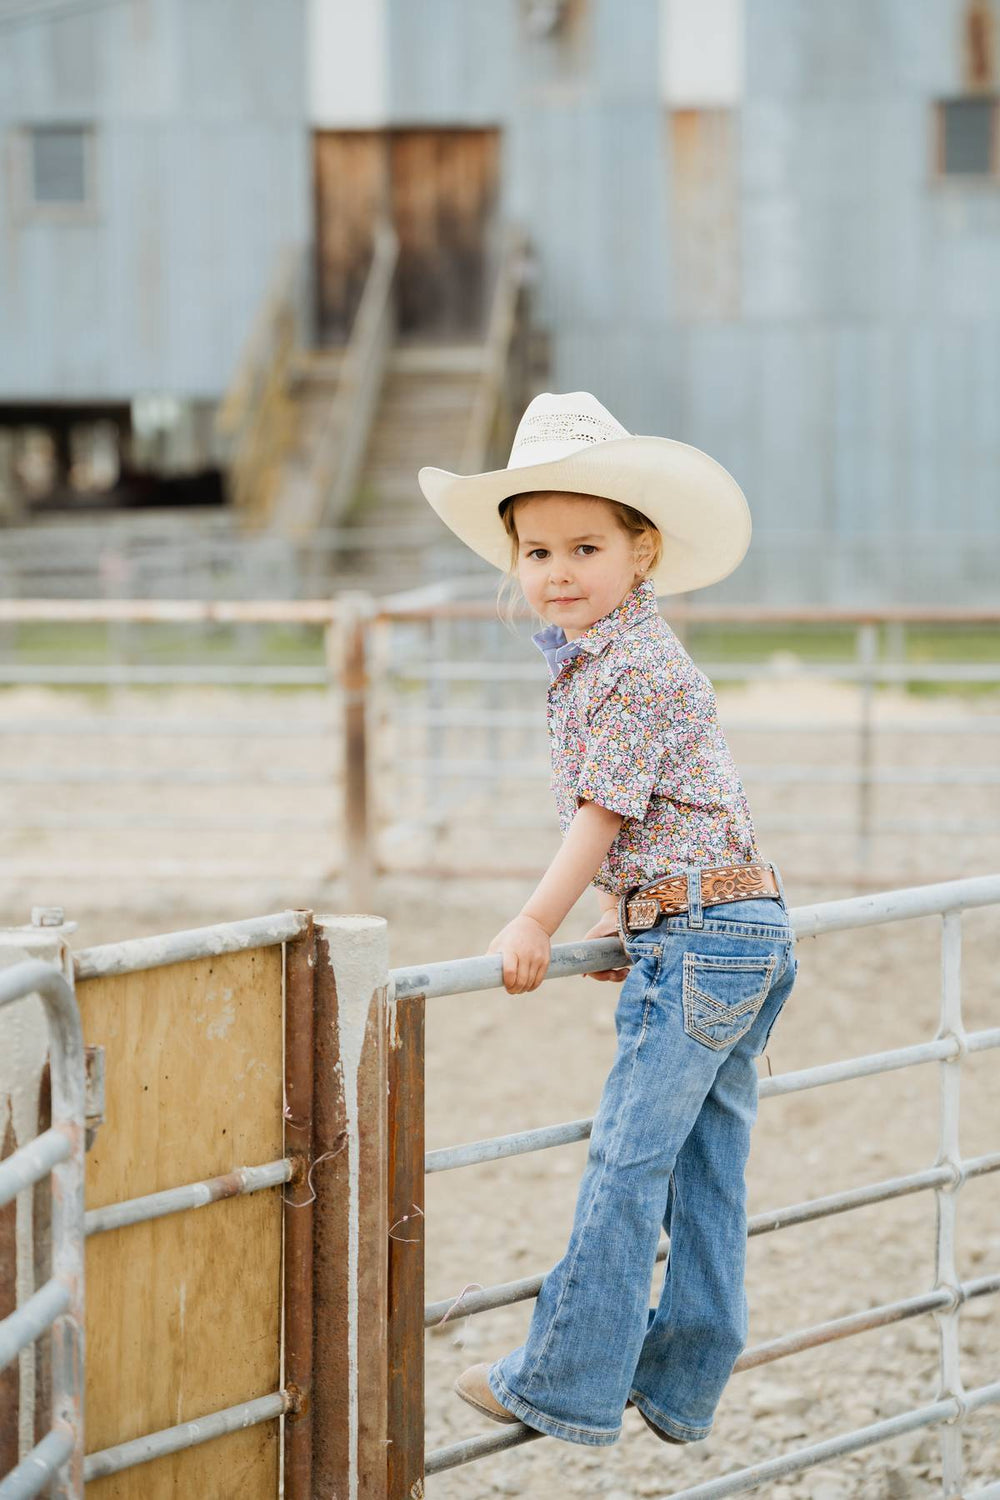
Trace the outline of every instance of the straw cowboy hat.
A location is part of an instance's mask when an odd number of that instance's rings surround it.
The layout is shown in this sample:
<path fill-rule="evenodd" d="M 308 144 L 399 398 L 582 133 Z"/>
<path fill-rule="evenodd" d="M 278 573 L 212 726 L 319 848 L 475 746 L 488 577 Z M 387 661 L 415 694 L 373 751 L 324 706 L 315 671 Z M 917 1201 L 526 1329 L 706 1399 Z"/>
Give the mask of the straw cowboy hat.
<path fill-rule="evenodd" d="M 420 467 L 417 478 L 423 494 L 445 524 L 478 555 L 505 572 L 510 558 L 510 542 L 497 507 L 503 499 L 522 492 L 547 489 L 581 492 L 625 502 L 653 520 L 663 536 L 663 558 L 650 577 L 658 594 L 682 593 L 719 581 L 739 566 L 750 544 L 751 518 L 745 495 L 724 466 L 696 447 L 669 438 L 630 434 L 591 392 L 577 391 L 562 394 L 545 392 L 533 397 L 519 422 L 506 468 L 473 475 L 461 475 L 431 466 Z"/>

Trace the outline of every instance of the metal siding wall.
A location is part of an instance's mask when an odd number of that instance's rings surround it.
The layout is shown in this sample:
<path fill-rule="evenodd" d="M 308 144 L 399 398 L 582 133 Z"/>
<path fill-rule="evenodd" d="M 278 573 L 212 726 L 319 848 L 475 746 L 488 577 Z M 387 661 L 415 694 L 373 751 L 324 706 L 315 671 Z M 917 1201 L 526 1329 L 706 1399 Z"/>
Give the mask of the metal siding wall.
<path fill-rule="evenodd" d="M 131 0 L 66 20 L 25 25 L 4 33 L 0 54 L 0 130 L 4 133 L 6 186 L 12 170 L 11 130 L 30 122 L 94 121 L 97 135 L 98 210 L 93 222 L 71 224 L 18 220 L 8 191 L 0 195 L 0 392 L 5 399 L 127 398 L 138 390 L 161 389 L 196 398 L 215 398 L 226 385 L 284 244 L 308 242 L 311 222 L 309 140 L 306 116 L 304 0 Z"/>

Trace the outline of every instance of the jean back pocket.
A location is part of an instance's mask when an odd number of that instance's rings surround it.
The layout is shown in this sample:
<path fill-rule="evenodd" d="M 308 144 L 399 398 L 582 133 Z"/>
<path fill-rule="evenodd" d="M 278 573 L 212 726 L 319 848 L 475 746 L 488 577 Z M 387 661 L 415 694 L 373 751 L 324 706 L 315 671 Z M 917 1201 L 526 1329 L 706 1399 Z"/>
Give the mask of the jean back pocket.
<path fill-rule="evenodd" d="M 763 955 L 712 954 L 688 950 L 683 955 L 683 1006 L 684 1030 L 688 1036 L 709 1047 L 720 1050 L 729 1046 L 749 1030 L 770 988 L 779 954 Z"/>

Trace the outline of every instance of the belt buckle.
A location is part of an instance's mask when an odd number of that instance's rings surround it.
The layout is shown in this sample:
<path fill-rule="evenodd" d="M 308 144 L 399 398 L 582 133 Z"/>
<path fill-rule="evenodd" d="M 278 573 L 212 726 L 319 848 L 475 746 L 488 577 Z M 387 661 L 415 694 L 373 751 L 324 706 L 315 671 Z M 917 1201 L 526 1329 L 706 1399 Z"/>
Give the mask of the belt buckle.
<path fill-rule="evenodd" d="M 633 898 L 633 892 L 642 889 L 638 885 L 625 890 L 619 899 L 617 913 L 617 921 L 619 941 L 625 947 L 627 937 L 634 931 L 646 930 L 654 926 L 660 911 L 658 902 L 652 898 Z"/>
<path fill-rule="evenodd" d="M 660 904 L 656 899 L 639 897 L 632 900 L 629 906 L 628 916 L 630 928 L 635 931 L 646 930 L 654 926 L 660 914 Z"/>

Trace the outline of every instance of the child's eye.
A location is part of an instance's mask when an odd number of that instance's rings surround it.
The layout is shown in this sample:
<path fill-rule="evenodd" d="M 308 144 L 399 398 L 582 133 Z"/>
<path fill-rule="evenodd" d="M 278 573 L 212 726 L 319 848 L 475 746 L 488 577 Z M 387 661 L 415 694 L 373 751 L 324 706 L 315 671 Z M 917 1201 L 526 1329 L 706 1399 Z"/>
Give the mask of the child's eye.
<path fill-rule="evenodd" d="M 547 550 L 543 548 L 533 548 L 525 555 L 529 558 L 533 558 L 537 553 L 543 553 Z M 588 553 L 598 550 L 596 544 L 578 544 L 578 546 L 586 549 Z"/>

